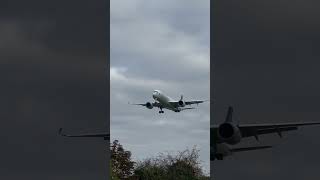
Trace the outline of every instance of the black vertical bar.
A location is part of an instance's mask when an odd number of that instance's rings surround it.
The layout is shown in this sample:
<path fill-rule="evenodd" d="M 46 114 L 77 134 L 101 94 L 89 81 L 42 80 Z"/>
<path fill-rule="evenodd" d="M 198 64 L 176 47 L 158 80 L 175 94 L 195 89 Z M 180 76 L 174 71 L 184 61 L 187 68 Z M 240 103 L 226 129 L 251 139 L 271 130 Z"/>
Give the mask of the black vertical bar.
<path fill-rule="evenodd" d="M 107 4 L 106 2 L 106 31 L 107 29 L 106 36 L 106 64 L 105 68 L 106 74 L 106 98 L 106 102 L 107 106 L 106 107 L 107 127 L 107 131 L 110 135 L 110 1 L 108 0 L 106 0 Z M 107 178 L 105 179 L 110 179 L 110 169 L 109 171 L 110 165 L 110 147 L 109 149 L 110 141 L 110 137 L 109 140 L 105 141 L 107 142 L 106 151 L 106 160 L 107 164 L 106 171 Z"/>
<path fill-rule="evenodd" d="M 214 20 L 213 16 L 214 10 L 214 1 L 210 1 L 210 44 L 210 125 L 213 125 L 214 123 L 213 117 L 213 113 L 214 93 L 214 61 L 213 63 L 214 57 L 214 46 L 213 31 L 214 26 L 213 25 Z M 213 165 L 212 161 L 214 160 L 215 156 L 215 139 L 214 131 L 210 129 L 210 172 L 210 179 L 213 179 Z"/>

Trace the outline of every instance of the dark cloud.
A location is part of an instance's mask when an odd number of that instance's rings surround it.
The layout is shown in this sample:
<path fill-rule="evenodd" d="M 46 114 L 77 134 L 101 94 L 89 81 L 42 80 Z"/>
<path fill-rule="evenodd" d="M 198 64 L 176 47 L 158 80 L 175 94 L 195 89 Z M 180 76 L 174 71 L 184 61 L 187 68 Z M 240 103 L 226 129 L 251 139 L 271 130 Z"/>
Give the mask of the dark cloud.
<path fill-rule="evenodd" d="M 1 2 L 0 19 L 0 36 L 1 40 L 0 45 L 1 90 L 2 98 L 0 105 L 2 122 L 0 136 L 2 144 L 0 152 L 1 179 L 105 179 L 108 171 L 106 150 L 108 146 L 103 140 L 77 140 L 65 139 L 57 135 L 58 127 L 66 127 L 70 132 L 91 131 L 105 131 L 109 129 L 108 114 L 108 84 L 109 74 L 106 68 L 107 64 L 108 39 L 108 1 L 45 1 L 9 1 Z"/>
<path fill-rule="evenodd" d="M 318 120 L 319 114 L 318 110 L 319 88 L 318 78 L 320 65 L 318 61 L 319 57 L 319 29 L 320 25 L 318 19 L 320 13 L 316 9 L 317 3 L 313 1 L 272 1 L 264 2 L 245 0 L 247 1 L 215 1 L 211 10 L 212 14 L 212 56 L 213 92 L 214 104 L 211 123 L 220 123 L 225 117 L 225 110 L 230 104 L 235 106 L 235 116 L 240 122 L 245 123 L 312 121 Z M 319 136 L 318 127 L 306 127 L 294 133 L 290 133 L 283 139 L 279 140 L 275 137 L 264 136 L 262 143 L 277 145 L 274 149 L 247 153 L 241 153 L 223 162 L 217 161 L 210 164 L 216 179 L 228 179 L 235 177 L 242 179 L 299 179 L 303 178 L 318 179 L 319 175 L 317 170 L 320 160 L 317 155 L 320 145 L 316 140 Z M 257 144 L 253 139 L 252 143 Z"/>
<path fill-rule="evenodd" d="M 106 32 L 108 24 L 107 11 L 107 2 L 97 1 L 98 2 L 84 1 L 68 1 L 68 2 L 60 0 L 56 1 L 46 1 L 48 2 L 33 0 L 28 2 L 16 0 L 17 1 L 9 1 L 2 3 L 0 11 L 2 20 L 20 21 L 18 25 L 23 26 L 23 30 L 27 35 L 29 39 L 42 41 L 48 47 L 58 51 L 63 51 L 67 53 L 71 50 L 75 52 L 93 55 L 104 54 L 106 49 L 108 35 Z"/>

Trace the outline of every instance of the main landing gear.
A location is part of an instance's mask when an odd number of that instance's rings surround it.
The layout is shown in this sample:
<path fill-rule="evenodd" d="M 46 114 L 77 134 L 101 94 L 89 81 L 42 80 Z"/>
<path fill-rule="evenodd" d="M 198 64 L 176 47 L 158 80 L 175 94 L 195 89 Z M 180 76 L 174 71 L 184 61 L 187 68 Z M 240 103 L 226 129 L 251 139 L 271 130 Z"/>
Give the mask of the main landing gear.
<path fill-rule="evenodd" d="M 159 113 L 164 113 L 164 112 L 160 106 L 160 110 Z"/>

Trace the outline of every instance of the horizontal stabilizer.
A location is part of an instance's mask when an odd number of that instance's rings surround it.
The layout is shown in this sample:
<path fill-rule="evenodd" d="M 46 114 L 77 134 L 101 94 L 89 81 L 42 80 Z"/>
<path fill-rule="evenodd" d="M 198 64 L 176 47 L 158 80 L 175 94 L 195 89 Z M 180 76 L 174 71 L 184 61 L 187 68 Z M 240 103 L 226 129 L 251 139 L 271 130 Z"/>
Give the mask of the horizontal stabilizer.
<path fill-rule="evenodd" d="M 272 148 L 272 146 L 256 146 L 254 147 L 250 147 L 238 148 L 230 149 L 231 152 L 238 152 L 247 151 L 256 150 L 265 149 Z"/>

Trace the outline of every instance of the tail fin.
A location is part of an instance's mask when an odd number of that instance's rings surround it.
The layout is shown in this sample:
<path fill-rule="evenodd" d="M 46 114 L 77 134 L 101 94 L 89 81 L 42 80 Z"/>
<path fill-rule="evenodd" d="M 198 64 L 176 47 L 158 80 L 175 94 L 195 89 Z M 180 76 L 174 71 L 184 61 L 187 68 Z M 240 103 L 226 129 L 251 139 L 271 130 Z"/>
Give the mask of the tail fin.
<path fill-rule="evenodd" d="M 183 99 L 183 95 L 181 95 L 180 101 L 184 100 Z"/>
<path fill-rule="evenodd" d="M 227 114 L 225 122 L 232 122 L 233 108 L 234 107 L 229 106 L 227 113 Z"/>

